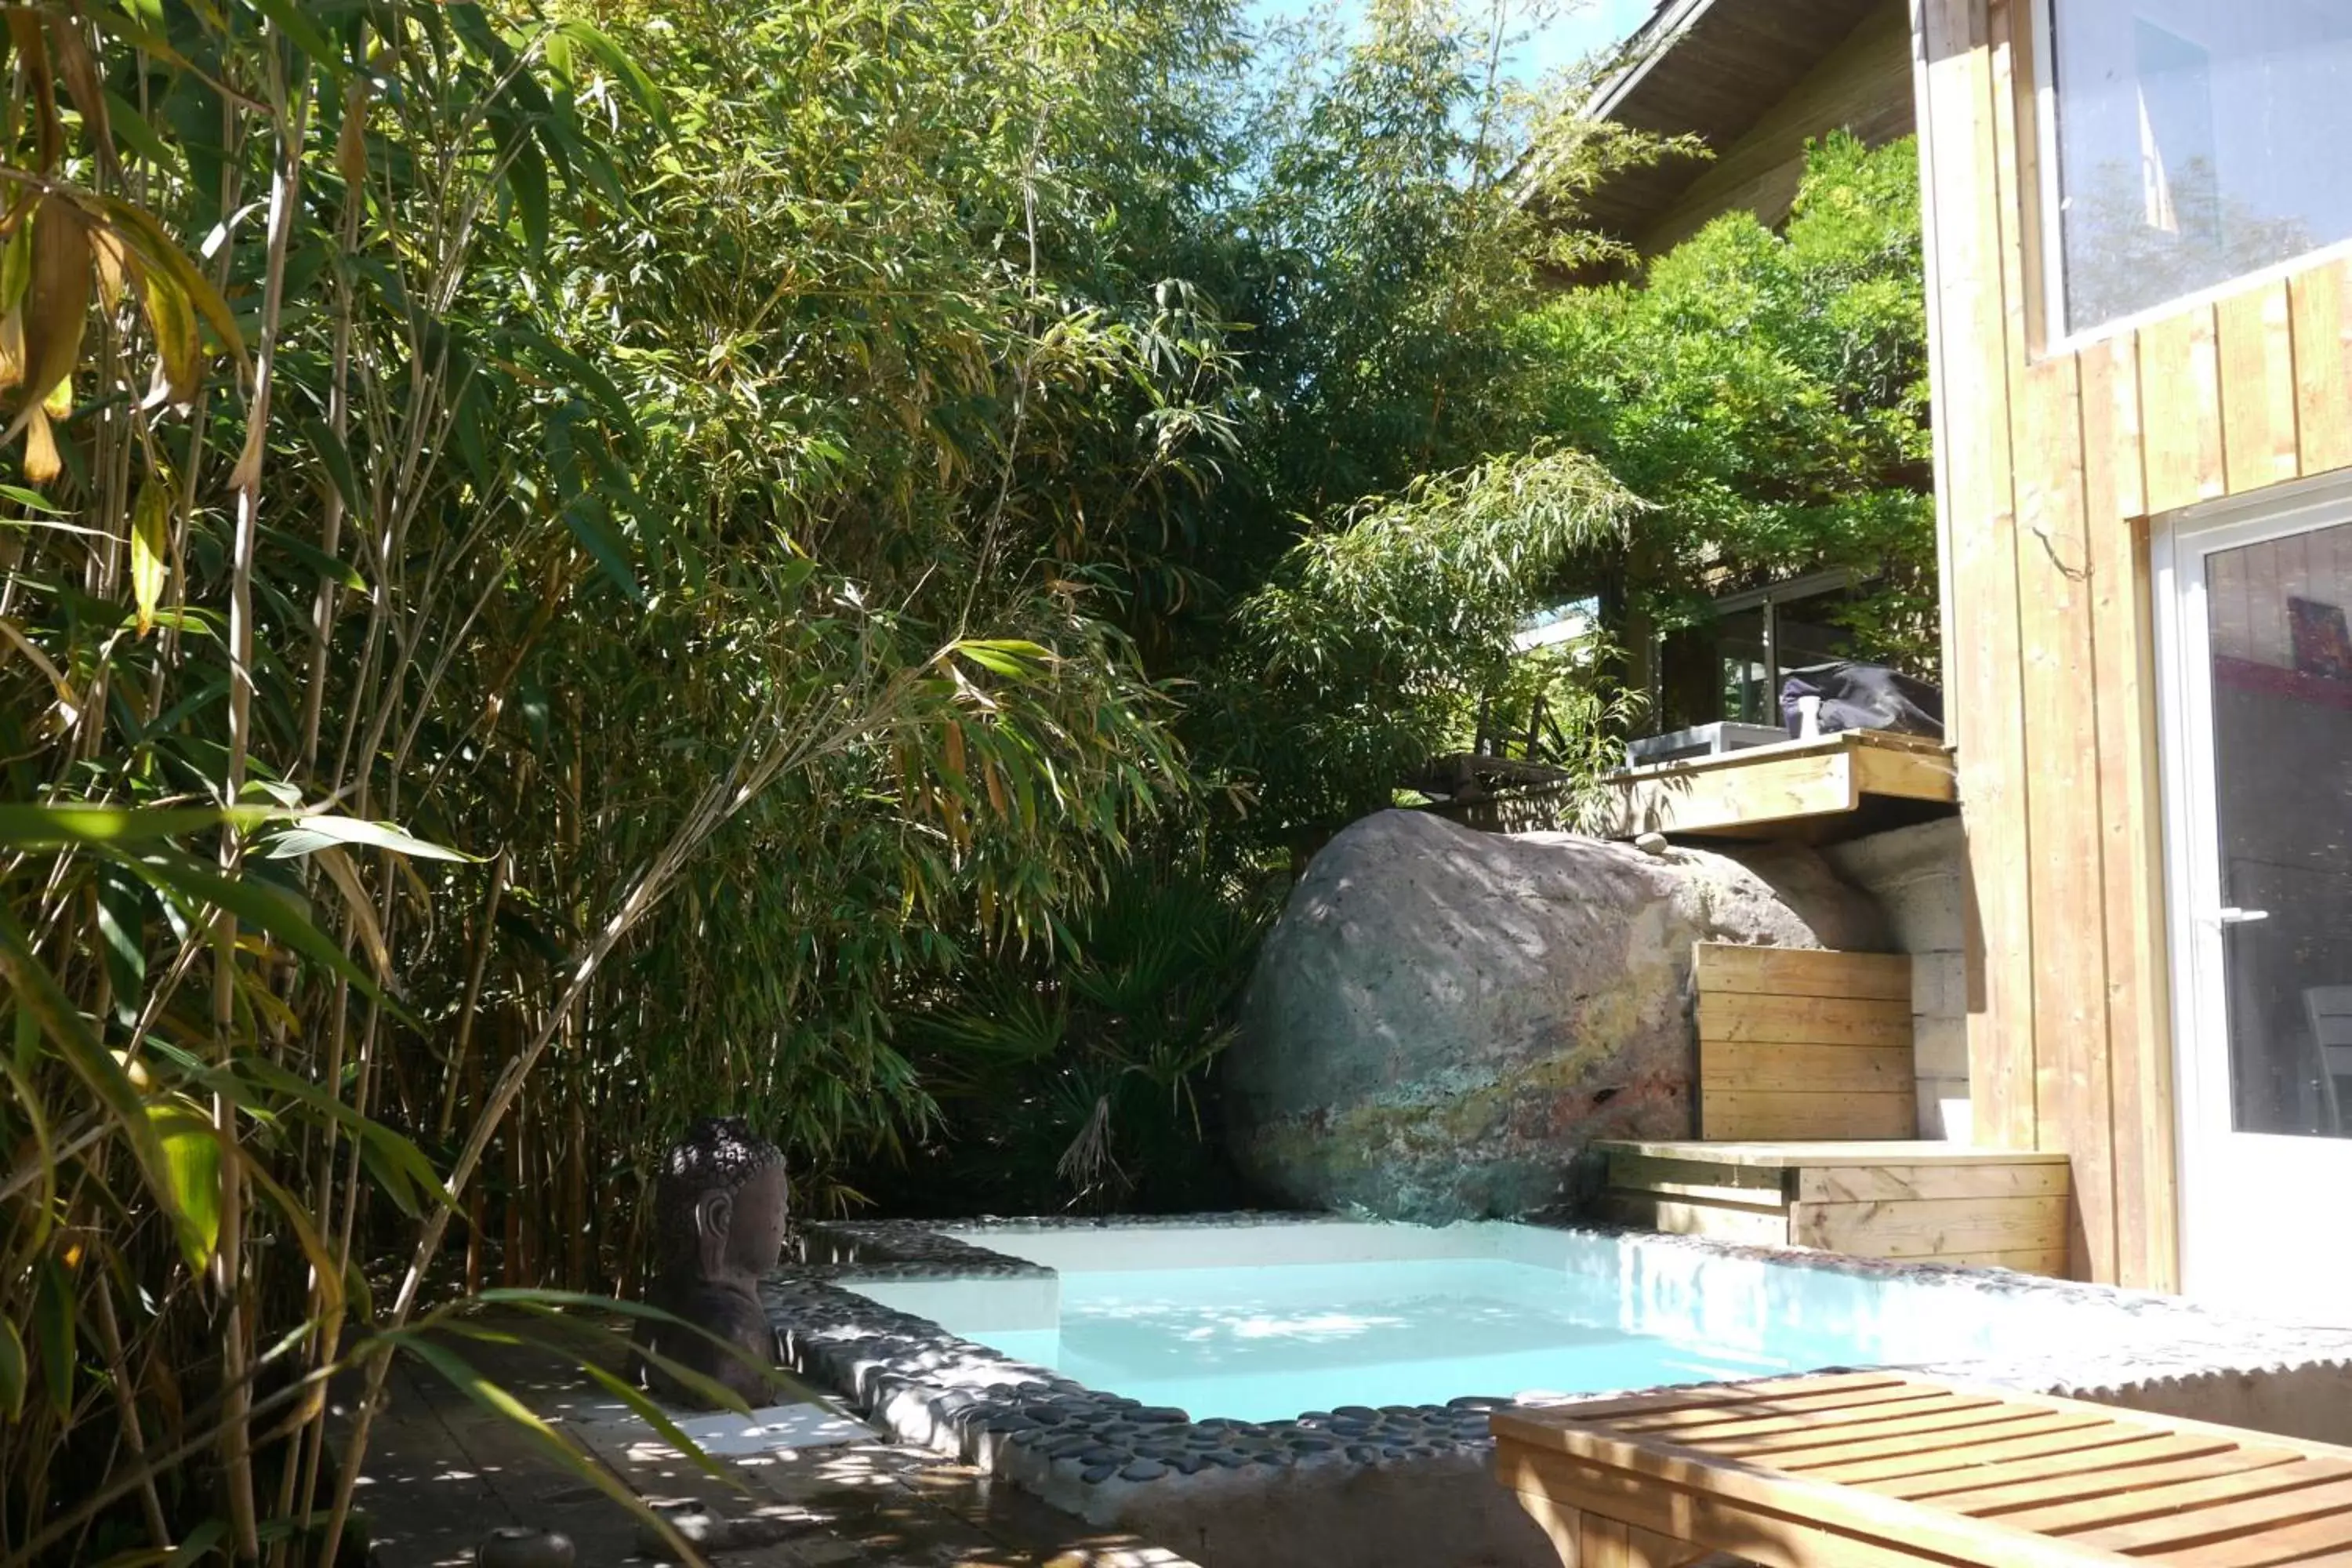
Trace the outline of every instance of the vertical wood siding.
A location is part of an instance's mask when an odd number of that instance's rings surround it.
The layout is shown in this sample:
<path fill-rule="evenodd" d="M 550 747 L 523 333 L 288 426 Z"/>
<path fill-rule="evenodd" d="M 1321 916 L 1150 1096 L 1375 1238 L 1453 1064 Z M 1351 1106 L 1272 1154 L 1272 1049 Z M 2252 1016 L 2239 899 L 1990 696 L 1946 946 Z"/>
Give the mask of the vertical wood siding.
<path fill-rule="evenodd" d="M 1972 1109 L 1979 1144 L 2068 1152 L 2074 1164 L 2070 1263 L 2076 1276 L 2168 1289 L 2178 1282 L 2173 1091 L 2160 848 L 2147 518 L 2201 501 L 2352 466 L 2352 284 L 2340 259 L 2244 288 L 2062 354 L 2039 353 L 2038 142 L 2032 94 L 2031 16 L 2024 0 L 1913 0 L 1937 426 L 1937 473 L 1948 574 L 1948 700 L 1958 756 L 1975 939 L 1969 1004 Z"/>

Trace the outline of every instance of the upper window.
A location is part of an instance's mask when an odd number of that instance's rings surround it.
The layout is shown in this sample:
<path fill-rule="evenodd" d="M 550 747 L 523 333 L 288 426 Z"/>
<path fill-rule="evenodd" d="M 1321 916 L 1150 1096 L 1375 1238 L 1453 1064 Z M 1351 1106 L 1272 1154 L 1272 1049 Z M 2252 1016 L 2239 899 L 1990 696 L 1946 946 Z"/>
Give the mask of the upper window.
<path fill-rule="evenodd" d="M 2352 4 L 2345 0 L 2050 0 L 2061 294 L 2066 331 L 2086 331 L 2352 237 Z"/>

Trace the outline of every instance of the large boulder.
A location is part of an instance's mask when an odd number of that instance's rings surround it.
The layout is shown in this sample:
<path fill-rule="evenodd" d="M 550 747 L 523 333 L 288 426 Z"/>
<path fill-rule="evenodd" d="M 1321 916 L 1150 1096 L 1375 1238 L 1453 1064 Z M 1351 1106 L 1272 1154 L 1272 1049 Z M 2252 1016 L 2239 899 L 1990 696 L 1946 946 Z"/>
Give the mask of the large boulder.
<path fill-rule="evenodd" d="M 1265 943 L 1244 1002 L 1240 1036 L 1223 1059 L 1227 1137 L 1241 1170 L 1268 1192 L 1292 1204 L 1425 1220 L 1517 1215 L 1561 1202 L 1579 1151 L 1594 1138 L 1692 1137 L 1696 1063 L 1690 952 L 1698 941 L 1878 951 L 1885 935 L 1876 907 L 1804 848 L 1650 854 L 1635 847 L 1562 834 L 1485 835 L 1423 813 L 1388 810 L 1354 824 L 1318 851 Z"/>

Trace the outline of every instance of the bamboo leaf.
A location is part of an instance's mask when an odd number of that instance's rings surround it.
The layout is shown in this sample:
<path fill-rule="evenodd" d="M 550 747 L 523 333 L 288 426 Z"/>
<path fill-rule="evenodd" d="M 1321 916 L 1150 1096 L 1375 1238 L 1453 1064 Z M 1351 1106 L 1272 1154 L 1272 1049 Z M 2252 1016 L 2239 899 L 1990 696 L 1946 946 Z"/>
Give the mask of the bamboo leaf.
<path fill-rule="evenodd" d="M 130 552 L 131 572 L 139 633 L 143 637 L 153 627 L 155 614 L 167 584 L 169 565 L 169 533 L 173 503 L 167 486 L 159 479 L 151 479 L 142 489 L 134 510 Z"/>
<path fill-rule="evenodd" d="M 201 1274 L 217 1247 L 221 1221 L 221 1149 L 212 1123 L 190 1101 L 151 1103 L 147 1112 L 156 1128 L 179 1218 L 177 1232 L 191 1270 Z"/>
<path fill-rule="evenodd" d="M 71 805 L 0 805 L 0 844 L 15 849 L 49 849 L 131 846 L 182 837 L 227 826 L 246 829 L 294 814 L 270 807 L 127 807 Z"/>
<path fill-rule="evenodd" d="M 282 551 L 303 566 L 319 576 L 354 592 L 364 592 L 367 582 L 353 566 L 326 553 L 294 533 L 265 524 L 258 531 L 261 541 L 273 549 Z"/>
<path fill-rule="evenodd" d="M 584 21 L 570 20 L 558 25 L 553 33 L 587 52 L 627 88 L 638 105 L 666 133 L 670 128 L 663 96 L 650 76 L 610 37 Z"/>
<path fill-rule="evenodd" d="M 405 1022 L 412 1022 L 344 952 L 312 923 L 297 902 L 287 894 L 259 882 L 233 879 L 183 855 L 152 852 L 125 858 L 123 863 L 143 880 L 200 904 L 210 904 L 235 914 L 240 921 L 352 983 L 367 996 L 383 1002 Z"/>
<path fill-rule="evenodd" d="M 577 1363 L 579 1369 L 617 1398 L 698 1468 L 717 1479 L 732 1480 L 727 1471 L 677 1425 L 668 1414 L 642 1392 L 593 1362 L 582 1357 Z"/>
<path fill-rule="evenodd" d="M 104 1048 L 80 1012 L 76 1008 L 36 954 L 14 911 L 0 902 L 0 978 L 5 978 L 16 1001 L 40 1020 L 43 1032 L 120 1127 L 148 1184 L 168 1214 L 178 1216 L 174 1190 L 159 1139 L 146 1113 L 146 1105 L 116 1057 Z"/>
<path fill-rule="evenodd" d="M 965 637 L 947 647 L 950 654 L 959 654 L 993 675 L 1003 675 L 1015 680 L 1033 676 L 1054 662 L 1054 648 L 1012 637 Z"/>
<path fill-rule="evenodd" d="M 241 1076 L 323 1113 L 361 1140 L 373 1145 L 413 1183 L 445 1205 L 454 1205 L 454 1197 L 443 1187 L 429 1160 L 414 1143 L 395 1131 L 368 1118 L 331 1093 L 259 1056 L 240 1058 L 236 1069 Z"/>
<path fill-rule="evenodd" d="M 244 1181 L 273 1204 L 294 1236 L 311 1268 L 313 1288 L 319 1291 L 328 1314 L 341 1313 L 352 1290 L 339 1268 L 336 1257 L 319 1235 L 308 1208 L 287 1191 L 241 1144 L 234 1152 Z M 366 1289 L 362 1279 L 356 1288 L 360 1291 Z"/>
<path fill-rule="evenodd" d="M 562 509 L 562 518 L 573 535 L 603 568 L 606 575 L 632 603 L 642 603 L 645 597 L 619 540 L 612 533 L 599 507 L 587 498 L 577 498 Z"/>
<path fill-rule="evenodd" d="M 135 204 L 108 195 L 87 195 L 122 238 L 133 257 L 142 266 L 168 277 L 179 294 L 209 325 L 224 347 L 242 362 L 245 357 L 244 342 L 234 315 L 224 299 L 152 215 Z"/>
<path fill-rule="evenodd" d="M 723 1353 L 749 1366 L 757 1365 L 742 1347 L 651 1304 L 587 1297 L 574 1293 L 520 1288 L 478 1292 L 472 1300 L 484 1302 L 497 1300 L 557 1321 L 572 1322 L 553 1303 L 560 1300 L 615 1311 L 675 1327 L 699 1337 Z M 748 1415 L 751 1406 L 741 1395 L 719 1380 L 656 1351 L 646 1342 L 632 1341 L 629 1352 L 657 1368 L 711 1405 Z"/>
<path fill-rule="evenodd" d="M 24 342 L 24 405 L 0 442 L 12 441 L 41 417 L 43 406 L 61 386 L 66 386 L 78 363 L 89 310 L 93 260 L 88 222 L 78 207 L 63 196 L 45 195 L 33 213 L 30 270 L 22 306 Z M 26 471 L 36 483 L 47 482 L 28 454 Z"/>
<path fill-rule="evenodd" d="M 144 118 L 130 101 L 109 90 L 105 95 L 109 125 L 116 140 L 164 173 L 176 173 L 179 162 Z"/>
<path fill-rule="evenodd" d="M 341 896 L 352 927 L 375 964 L 380 980 L 390 982 L 392 968 L 390 953 L 371 898 L 350 858 L 339 846 L 326 844 L 313 852 L 311 858 L 328 876 Z"/>
<path fill-rule="evenodd" d="M 40 1173 L 39 1205 L 24 1245 L 29 1252 L 44 1246 L 57 1221 L 56 1146 L 51 1138 L 49 1117 L 37 1088 L 28 1070 L 38 1038 L 38 1025 L 28 1011 L 20 1011 L 17 1016 L 18 1049 L 14 1059 L 0 1060 L 0 1075 L 5 1075 L 26 1118 Z"/>
<path fill-rule="evenodd" d="M 164 1562 L 163 1568 L 189 1568 L 205 1559 L 226 1534 L 226 1521 L 210 1518 L 191 1530 Z"/>
<path fill-rule="evenodd" d="M 481 858 L 415 837 L 394 824 L 340 816 L 320 815 L 297 816 L 284 831 L 271 838 L 265 852 L 272 859 L 288 858 L 313 853 L 333 845 L 362 845 L 416 858 L 470 864 L 480 864 Z"/>
<path fill-rule="evenodd" d="M 305 16 L 301 5 L 290 0 L 248 0 L 255 9 L 275 25 L 292 43 L 339 83 L 347 72 L 341 52 Z"/>
<path fill-rule="evenodd" d="M 184 408 L 193 402 L 201 385 L 204 359 L 194 305 L 184 287 L 166 271 L 143 265 L 137 267 L 142 310 L 156 342 L 158 359 L 149 402 L 163 401 Z"/>
<path fill-rule="evenodd" d="M 144 941 L 143 892 L 138 881 L 111 861 L 100 863 L 96 869 L 96 915 L 103 959 L 107 968 L 116 1018 L 126 1023 L 135 1019 L 146 976 Z"/>
<path fill-rule="evenodd" d="M 536 146 L 526 141 L 518 145 L 508 167 L 508 184 L 524 230 L 525 241 L 535 259 L 544 262 L 550 243 L 550 190 L 547 164 Z"/>
<path fill-rule="evenodd" d="M 303 419 L 301 426 L 305 437 L 319 457 L 345 507 L 355 517 L 365 517 L 362 489 L 346 445 L 326 421 L 314 417 Z"/>

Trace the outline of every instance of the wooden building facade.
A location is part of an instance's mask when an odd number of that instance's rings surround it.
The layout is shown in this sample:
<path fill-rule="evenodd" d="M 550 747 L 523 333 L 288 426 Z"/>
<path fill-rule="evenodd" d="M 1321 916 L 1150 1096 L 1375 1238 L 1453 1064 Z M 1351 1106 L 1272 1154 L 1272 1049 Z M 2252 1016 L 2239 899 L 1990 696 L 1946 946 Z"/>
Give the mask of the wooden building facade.
<path fill-rule="evenodd" d="M 2277 0 L 1912 0 L 1912 38 L 1927 218 L 1948 689 L 1973 903 L 1969 1051 L 1976 1142 L 2071 1156 L 2071 1271 L 2086 1279 L 2352 1311 L 2333 1205 L 2352 1193 L 2352 1157 L 2324 1014 L 2352 910 L 2345 824 L 2352 816 L 2352 658 L 2338 648 L 2352 574 L 2352 509 L 2336 492 L 2352 470 L 2352 287 L 2332 169 L 2352 124 L 2352 30 L 2334 11 Z M 2113 20 L 2119 63 L 2094 79 L 2092 45 L 2068 41 Z M 2097 165 L 2060 136 L 2090 138 L 2105 115 L 2122 153 Z M 2240 907 L 2231 889 L 2266 876 L 2293 907 Z M 2255 708 L 2274 717 L 2269 741 L 2222 732 Z M 2124 216 L 2115 239 L 2085 240 L 2099 201 Z M 2229 192 L 2231 161 L 2260 155 L 2252 192 Z M 2257 829 L 2288 847 L 2263 857 L 2231 846 Z M 2122 197 L 2089 187 L 2111 163 Z"/>

